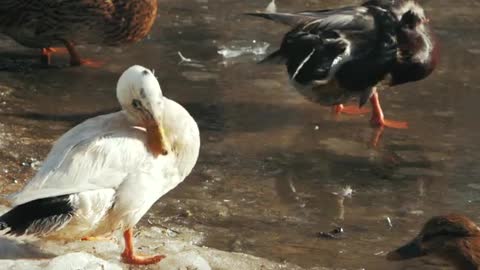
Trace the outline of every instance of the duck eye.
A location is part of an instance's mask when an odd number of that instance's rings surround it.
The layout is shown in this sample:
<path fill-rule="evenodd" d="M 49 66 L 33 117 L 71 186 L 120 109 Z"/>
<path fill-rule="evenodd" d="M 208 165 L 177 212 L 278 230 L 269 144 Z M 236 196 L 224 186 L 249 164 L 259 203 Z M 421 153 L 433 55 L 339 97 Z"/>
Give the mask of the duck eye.
<path fill-rule="evenodd" d="M 135 99 L 133 100 L 132 101 L 132 106 L 136 109 L 140 109 L 142 108 L 142 104 L 140 100 L 136 99 Z"/>

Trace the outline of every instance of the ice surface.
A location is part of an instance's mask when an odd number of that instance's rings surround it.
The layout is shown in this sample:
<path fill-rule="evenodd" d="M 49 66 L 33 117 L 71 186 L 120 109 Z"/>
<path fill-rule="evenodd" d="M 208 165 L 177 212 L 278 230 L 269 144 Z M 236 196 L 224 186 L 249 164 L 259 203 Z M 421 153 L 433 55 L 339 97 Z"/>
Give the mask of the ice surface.
<path fill-rule="evenodd" d="M 207 270 L 212 270 L 209 264 L 198 252 L 194 251 L 186 251 L 170 256 L 163 260 L 161 264 L 163 269 L 186 269 Z"/>
<path fill-rule="evenodd" d="M 0 238 L 0 269 L 23 270 L 35 270 L 39 269 L 56 270 L 106 270 L 129 269 L 128 265 L 123 264 L 120 259 L 120 254 L 124 248 L 120 232 L 113 236 L 111 240 L 93 241 L 75 241 L 66 243 L 49 241 L 42 241 L 24 242 L 14 239 Z M 302 270 L 299 266 L 283 263 L 279 263 L 245 254 L 239 253 L 222 251 L 202 246 L 203 234 L 184 228 L 177 234 L 168 233 L 168 229 L 151 226 L 138 229 L 136 236 L 136 247 L 139 253 L 146 254 L 163 254 L 167 257 L 158 264 L 148 266 L 146 269 L 177 270 L 193 269 L 198 270 L 230 270 L 234 269 L 251 270 L 257 269 L 268 270 L 286 269 L 293 270 Z M 0 209 L 0 213 L 6 212 Z"/>
<path fill-rule="evenodd" d="M 0 260 L 0 269 L 25 270 L 34 270 L 38 269 L 51 270 L 120 270 L 123 268 L 119 265 L 98 258 L 90 254 L 83 252 L 75 252 L 56 257 L 50 260 L 35 260 L 31 259 L 9 260 Z"/>
<path fill-rule="evenodd" d="M 219 47 L 218 53 L 227 59 L 232 58 L 238 57 L 244 55 L 253 55 L 257 56 L 266 54 L 266 52 L 270 44 L 266 42 L 256 41 L 257 40 L 248 41 L 242 40 L 244 41 L 234 41 L 227 45 L 223 45 Z"/>

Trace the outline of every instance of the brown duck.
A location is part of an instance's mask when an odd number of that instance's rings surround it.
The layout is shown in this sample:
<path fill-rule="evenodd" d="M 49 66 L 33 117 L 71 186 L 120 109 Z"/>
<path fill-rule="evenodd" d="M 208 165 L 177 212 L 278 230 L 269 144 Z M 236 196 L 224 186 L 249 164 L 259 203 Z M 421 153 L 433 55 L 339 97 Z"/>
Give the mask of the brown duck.
<path fill-rule="evenodd" d="M 2 0 L 0 4 L 0 32 L 9 36 L 17 42 L 26 47 L 41 49 L 42 64 L 50 64 L 50 54 L 55 51 L 52 47 L 65 46 L 70 56 L 70 62 L 71 66 L 93 63 L 81 59 L 75 48 L 75 44 L 95 44 L 112 46 L 139 41 L 148 34 L 155 20 L 157 13 L 157 0 L 38 0 L 34 1 Z"/>
<path fill-rule="evenodd" d="M 442 258 L 450 262 L 459 270 L 476 270 L 480 269 L 480 229 L 475 223 L 465 216 L 454 214 L 449 215 L 433 217 L 425 224 L 419 235 L 410 242 L 394 251 L 390 252 L 386 258 L 390 260 L 404 260 L 429 255 L 434 255 Z"/>

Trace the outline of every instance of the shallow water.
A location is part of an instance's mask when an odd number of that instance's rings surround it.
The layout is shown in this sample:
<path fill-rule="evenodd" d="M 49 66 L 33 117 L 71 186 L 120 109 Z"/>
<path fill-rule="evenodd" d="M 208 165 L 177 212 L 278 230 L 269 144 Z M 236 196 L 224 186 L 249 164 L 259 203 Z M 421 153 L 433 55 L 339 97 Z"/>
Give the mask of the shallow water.
<path fill-rule="evenodd" d="M 44 158 L 54 140 L 73 125 L 95 114 L 115 110 L 117 106 L 114 89 L 119 74 L 131 64 L 140 64 L 155 69 L 165 95 L 185 105 L 199 123 L 203 141 L 200 159 L 192 175 L 181 185 L 159 201 L 141 222 L 140 226 L 186 227 L 205 234 L 203 245 L 228 251 L 242 252 L 279 261 L 286 261 L 306 268 L 325 267 L 332 269 L 436 269 L 447 266 L 435 260 L 424 259 L 401 263 L 388 263 L 384 253 L 414 236 L 424 221 L 433 215 L 461 211 L 479 222 L 480 196 L 480 153 L 478 120 L 480 40 L 480 2 L 472 0 L 444 1 L 423 1 L 442 46 L 441 64 L 433 75 L 424 81 L 384 91 L 381 95 L 385 112 L 391 118 L 409 121 L 409 130 L 386 130 L 377 149 L 368 145 L 376 131 L 369 127 L 367 116 L 333 118 L 328 109 L 309 103 L 289 86 L 283 66 L 254 65 L 259 56 L 251 54 L 226 59 L 216 52 L 222 48 L 238 44 L 251 45 L 253 40 L 272 44 L 270 49 L 276 47 L 285 28 L 259 19 L 244 17 L 239 13 L 265 9 L 269 1 L 237 0 L 161 0 L 159 17 L 149 38 L 138 44 L 122 48 L 82 47 L 80 52 L 85 56 L 106 61 L 99 70 L 85 67 L 40 69 L 29 63 L 36 61 L 37 51 L 23 48 L 3 36 L 0 40 L 0 174 L 0 188 L 3 193 L 15 191 L 33 174 L 36 161 Z M 360 1 L 276 1 L 280 11 L 318 9 Z M 337 225 L 345 229 L 343 239 L 331 240 L 315 237 L 318 232 L 332 230 Z M 337 195 L 348 185 L 355 191 L 350 198 Z M 54 56 L 55 64 L 67 64 L 68 58 L 64 56 Z M 181 62 L 178 52 L 193 61 Z"/>

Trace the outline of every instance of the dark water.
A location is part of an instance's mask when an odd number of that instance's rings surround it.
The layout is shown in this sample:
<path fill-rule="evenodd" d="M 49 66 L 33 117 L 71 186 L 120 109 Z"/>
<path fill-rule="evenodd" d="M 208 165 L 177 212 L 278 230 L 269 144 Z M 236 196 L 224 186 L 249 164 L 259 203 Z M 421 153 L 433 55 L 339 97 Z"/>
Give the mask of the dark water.
<path fill-rule="evenodd" d="M 333 118 L 328 109 L 309 103 L 289 86 L 282 66 L 255 66 L 256 57 L 249 55 L 224 60 L 217 52 L 221 46 L 239 42 L 264 41 L 276 46 L 286 28 L 260 20 L 243 17 L 239 13 L 265 9 L 267 1 L 223 0 L 161 1 L 159 17 L 149 38 L 138 44 L 123 48 L 82 47 L 80 52 L 85 56 L 106 61 L 99 70 L 85 67 L 40 69 L 28 64 L 37 60 L 37 52 L 19 46 L 7 38 L 0 39 L 0 56 L 2 62 L 0 78 L 0 180 L 2 193 L 19 189 L 33 172 L 31 162 L 44 158 L 54 140 L 74 124 L 100 112 L 114 110 L 117 106 L 114 90 L 118 75 L 130 65 L 139 64 L 155 69 L 165 94 L 186 106 L 199 123 L 203 141 L 200 159 L 193 174 L 181 185 L 159 201 L 147 215 L 150 223 L 169 227 L 187 227 L 206 234 L 205 246 L 264 257 L 277 261 L 287 261 L 307 268 L 324 267 L 331 269 L 439 269 L 444 263 L 428 259 L 393 264 L 385 261 L 385 253 L 413 236 L 425 220 L 432 215 L 453 212 L 465 213 L 479 222 L 480 169 L 479 120 L 480 80 L 478 62 L 480 58 L 480 2 L 475 0 L 443 1 L 423 1 L 442 46 L 441 65 L 431 77 L 424 81 L 384 91 L 381 95 L 385 112 L 390 118 L 410 121 L 409 130 L 386 130 L 377 149 L 368 146 L 376 131 L 369 127 L 367 116 Z M 318 9 L 360 1 L 279 1 L 279 10 Z M 317 238 L 316 233 L 333 229 L 337 224 L 345 229 L 344 239 L 330 240 Z M 353 196 L 344 198 L 337 194 L 349 185 L 354 191 Z M 195 62 L 179 64 L 178 51 Z M 66 65 L 68 58 L 64 56 L 55 56 L 54 63 Z"/>

